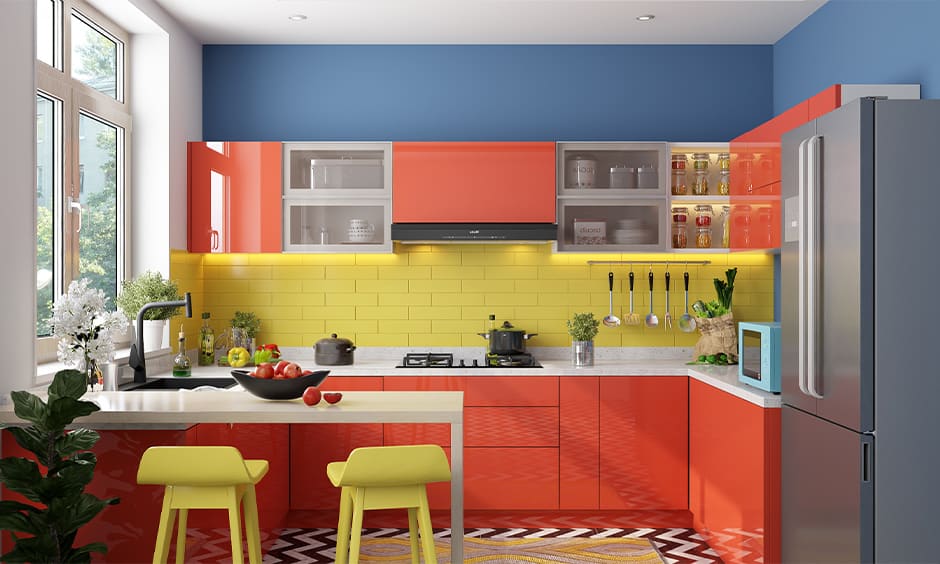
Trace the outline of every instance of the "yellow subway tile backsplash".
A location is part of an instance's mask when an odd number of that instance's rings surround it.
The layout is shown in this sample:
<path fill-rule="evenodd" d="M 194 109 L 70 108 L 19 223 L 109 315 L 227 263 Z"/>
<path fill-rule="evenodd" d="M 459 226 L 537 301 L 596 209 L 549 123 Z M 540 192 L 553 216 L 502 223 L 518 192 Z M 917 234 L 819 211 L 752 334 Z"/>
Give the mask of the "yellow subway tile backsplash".
<path fill-rule="evenodd" d="M 629 309 L 627 274 L 632 268 L 636 276 L 635 309 L 643 317 L 649 312 L 648 261 L 673 260 L 670 310 L 676 321 L 683 311 L 682 271 L 688 270 L 691 279 L 689 301 L 715 299 L 714 277 L 724 280 L 727 268 L 738 266 L 733 309 L 737 321 L 773 319 L 773 256 L 758 253 L 701 255 L 661 254 L 554 254 L 550 245 L 395 245 L 395 255 L 351 254 L 191 254 L 184 251 L 171 252 L 171 277 L 183 283 L 194 296 L 197 311 L 209 311 L 217 328 L 226 326 L 235 310 L 253 311 L 263 320 L 259 340 L 291 346 L 308 346 L 332 331 L 355 341 L 358 346 L 486 346 L 479 335 L 490 312 L 537 336 L 530 341 L 530 346 L 569 346 L 565 322 L 574 312 L 591 311 L 598 320 L 608 313 L 607 271 L 615 272 L 614 311 L 622 319 Z M 623 325 L 614 328 L 600 327 L 597 346 L 693 346 L 699 334 Z M 654 312 L 662 319 L 665 310 L 664 265 L 654 263 Z M 198 333 L 198 320 L 182 320 L 188 335 Z M 586 261 L 626 261 L 631 264 L 588 265 Z M 684 265 L 685 261 L 710 260 L 710 265 Z"/>

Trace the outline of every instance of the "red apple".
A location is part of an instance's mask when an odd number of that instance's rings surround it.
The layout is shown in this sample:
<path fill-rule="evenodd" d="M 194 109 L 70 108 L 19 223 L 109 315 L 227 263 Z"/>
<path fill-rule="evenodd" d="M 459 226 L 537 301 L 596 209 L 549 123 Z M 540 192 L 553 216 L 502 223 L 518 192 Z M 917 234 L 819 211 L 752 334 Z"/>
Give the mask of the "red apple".
<path fill-rule="evenodd" d="M 305 404 L 309 406 L 313 406 L 319 403 L 321 399 L 321 392 L 316 386 L 307 387 L 302 396 L 302 399 Z"/>
<path fill-rule="evenodd" d="M 335 404 L 339 402 L 342 398 L 342 394 L 338 392 L 327 392 L 323 394 L 323 399 L 330 404 Z"/>
<path fill-rule="evenodd" d="M 281 360 L 276 363 L 274 370 L 275 370 L 275 375 L 278 375 L 283 374 L 285 367 L 289 364 L 291 364 L 287 361 L 285 360 Z"/>
<path fill-rule="evenodd" d="M 296 378 L 301 376 L 303 371 L 299 365 L 295 363 L 289 363 L 283 370 L 284 377 L 289 379 Z"/>
<path fill-rule="evenodd" d="M 255 373 L 255 377 L 262 379 L 270 379 L 275 377 L 275 373 L 273 365 L 270 363 L 264 362 L 259 364 L 256 368 Z"/>

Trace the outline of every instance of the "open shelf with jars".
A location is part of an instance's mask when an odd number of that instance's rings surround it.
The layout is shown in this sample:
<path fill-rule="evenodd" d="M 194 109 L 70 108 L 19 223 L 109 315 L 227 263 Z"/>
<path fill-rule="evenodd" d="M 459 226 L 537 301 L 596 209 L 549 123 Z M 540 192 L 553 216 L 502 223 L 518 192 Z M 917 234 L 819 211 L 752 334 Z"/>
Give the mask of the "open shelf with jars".
<path fill-rule="evenodd" d="M 293 142 L 283 144 L 283 252 L 391 252 L 391 143 Z"/>
<path fill-rule="evenodd" d="M 670 249 L 678 253 L 728 252 L 730 241 L 729 231 L 732 214 L 730 196 L 730 173 L 731 161 L 728 143 L 675 143 L 671 145 L 669 198 L 670 202 Z"/>

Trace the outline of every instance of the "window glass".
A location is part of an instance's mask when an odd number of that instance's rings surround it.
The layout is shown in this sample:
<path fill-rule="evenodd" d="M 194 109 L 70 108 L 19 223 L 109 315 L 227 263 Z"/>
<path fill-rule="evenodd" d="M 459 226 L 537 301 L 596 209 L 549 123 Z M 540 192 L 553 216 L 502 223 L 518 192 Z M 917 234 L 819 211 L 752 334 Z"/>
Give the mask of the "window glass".
<path fill-rule="evenodd" d="M 102 290 L 109 299 L 108 303 L 114 305 L 117 289 L 117 197 L 119 188 L 118 159 L 117 148 L 121 131 L 116 126 L 82 113 L 79 118 L 79 196 L 82 218 L 78 228 L 79 244 L 79 278 L 89 278 L 92 287 Z"/>
<path fill-rule="evenodd" d="M 55 24 L 54 20 L 55 14 L 55 0 L 37 0 L 36 4 L 37 40 L 37 59 L 51 66 L 55 66 Z"/>
<path fill-rule="evenodd" d="M 117 76 L 118 42 L 103 33 L 90 25 L 83 19 L 73 13 L 71 19 L 72 25 L 71 29 L 72 77 L 101 92 L 117 100 Z"/>
<path fill-rule="evenodd" d="M 53 299 L 55 268 L 54 254 L 54 204 L 57 183 L 56 156 L 56 101 L 40 94 L 37 98 L 37 172 L 36 176 L 37 218 L 37 337 L 52 334 L 48 322 L 51 316 L 51 306 Z"/>

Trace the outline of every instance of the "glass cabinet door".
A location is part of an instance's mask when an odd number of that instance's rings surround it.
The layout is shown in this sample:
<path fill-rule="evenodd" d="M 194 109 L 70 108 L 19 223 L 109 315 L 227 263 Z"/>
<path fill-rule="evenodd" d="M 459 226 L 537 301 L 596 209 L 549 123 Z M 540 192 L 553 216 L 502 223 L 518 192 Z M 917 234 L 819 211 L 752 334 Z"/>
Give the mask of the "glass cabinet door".
<path fill-rule="evenodd" d="M 666 195 L 669 180 L 668 143 L 614 142 L 563 142 L 557 144 L 556 173 L 559 196 L 616 197 L 653 197 Z"/>
<path fill-rule="evenodd" d="M 380 198 L 389 195 L 391 186 L 390 153 L 391 145 L 387 143 L 284 143 L 283 170 L 285 181 L 284 192 L 287 197 L 343 196 Z"/>
<path fill-rule="evenodd" d="M 283 239 L 285 252 L 387 252 L 391 251 L 390 230 L 390 210 L 387 202 L 380 200 L 360 200 L 353 205 L 337 201 L 305 199 L 286 199 L 284 207 L 285 217 Z"/>
<path fill-rule="evenodd" d="M 658 252 L 668 249 L 667 221 L 667 201 L 662 199 L 612 200 L 588 200 L 579 198 L 560 201 L 558 251 L 592 252 Z"/>

